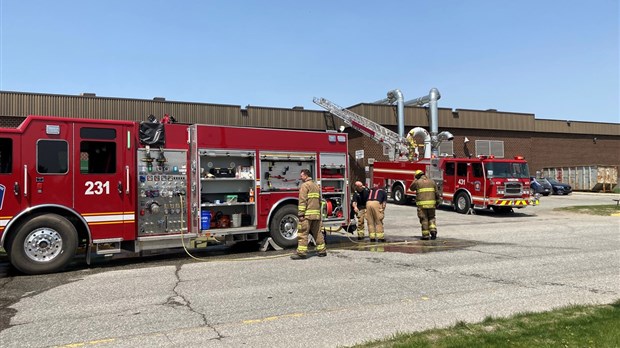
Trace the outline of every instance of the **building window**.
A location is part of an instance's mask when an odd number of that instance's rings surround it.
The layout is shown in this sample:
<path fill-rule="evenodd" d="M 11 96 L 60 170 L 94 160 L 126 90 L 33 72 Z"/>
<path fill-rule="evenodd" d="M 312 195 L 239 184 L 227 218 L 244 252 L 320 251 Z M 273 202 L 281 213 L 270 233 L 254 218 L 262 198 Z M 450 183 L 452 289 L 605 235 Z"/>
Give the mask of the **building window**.
<path fill-rule="evenodd" d="M 116 171 L 116 143 L 112 142 L 86 141 L 82 141 L 80 144 L 80 172 L 83 174 L 91 174 L 98 173 L 96 174 L 115 173 Z"/>
<path fill-rule="evenodd" d="M 0 138 L 0 174 L 12 173 L 12 160 L 13 148 L 12 139 L 8 138 Z"/>
<path fill-rule="evenodd" d="M 439 148 L 439 154 L 441 157 L 445 157 L 450 156 L 451 158 L 454 154 L 453 147 L 453 141 L 444 141 L 440 143 Z"/>
<path fill-rule="evenodd" d="M 61 140 L 39 140 L 37 143 L 37 172 L 43 174 L 66 174 L 68 171 L 68 142 Z"/>
<path fill-rule="evenodd" d="M 482 156 L 480 155 L 488 156 L 492 155 L 497 158 L 504 158 L 504 141 L 484 140 L 476 140 L 475 142 L 476 152 L 476 156 Z"/>

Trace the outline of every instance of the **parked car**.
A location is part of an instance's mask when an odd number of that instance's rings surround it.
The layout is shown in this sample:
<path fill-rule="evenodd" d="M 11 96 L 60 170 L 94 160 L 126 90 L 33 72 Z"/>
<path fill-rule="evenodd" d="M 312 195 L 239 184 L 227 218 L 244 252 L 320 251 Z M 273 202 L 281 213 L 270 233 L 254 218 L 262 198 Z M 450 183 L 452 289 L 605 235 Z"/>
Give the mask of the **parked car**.
<path fill-rule="evenodd" d="M 554 179 L 548 179 L 548 180 L 551 185 L 553 190 L 553 194 L 560 195 L 567 195 L 571 193 L 572 192 L 572 188 L 569 184 L 562 183 Z"/>
<path fill-rule="evenodd" d="M 547 193 L 543 194 L 546 196 L 550 195 L 553 191 L 552 185 L 548 180 L 547 178 L 540 178 L 536 180 L 543 186 L 543 187 Z"/>
<path fill-rule="evenodd" d="M 550 195 L 553 189 L 551 184 L 545 178 L 537 179 L 531 176 L 530 181 L 530 185 L 533 190 L 534 193 L 538 193 L 544 196 L 546 196 Z"/>

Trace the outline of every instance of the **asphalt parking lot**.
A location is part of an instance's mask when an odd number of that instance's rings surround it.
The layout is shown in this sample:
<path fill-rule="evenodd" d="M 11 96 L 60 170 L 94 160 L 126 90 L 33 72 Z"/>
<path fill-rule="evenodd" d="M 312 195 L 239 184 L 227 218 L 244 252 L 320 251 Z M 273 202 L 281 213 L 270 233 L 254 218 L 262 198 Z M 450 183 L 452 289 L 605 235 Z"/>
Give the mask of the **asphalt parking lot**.
<path fill-rule="evenodd" d="M 525 311 L 542 311 L 572 304 L 610 303 L 620 298 L 620 217 L 580 215 L 552 210 L 557 207 L 574 205 L 613 204 L 618 195 L 575 193 L 567 196 L 542 197 L 540 206 L 526 208 L 505 216 L 479 210 L 476 215 L 463 215 L 441 208 L 437 215 L 439 238 L 434 241 L 419 241 L 420 230 L 414 207 L 388 204 L 385 222 L 387 244 L 358 243 L 340 235 L 328 236 L 329 257 L 295 261 L 288 259 L 288 252 L 240 252 L 233 254 L 201 255 L 201 262 L 179 254 L 158 258 L 138 259 L 99 263 L 93 267 L 76 267 L 67 272 L 41 276 L 14 276 L 9 270 L 0 281 L 0 342 L 7 347 L 83 346 L 102 347 L 237 347 L 241 346 L 262 347 L 338 347 L 387 337 L 393 334 L 452 325 L 459 321 L 474 322 L 489 316 L 506 316 Z"/>

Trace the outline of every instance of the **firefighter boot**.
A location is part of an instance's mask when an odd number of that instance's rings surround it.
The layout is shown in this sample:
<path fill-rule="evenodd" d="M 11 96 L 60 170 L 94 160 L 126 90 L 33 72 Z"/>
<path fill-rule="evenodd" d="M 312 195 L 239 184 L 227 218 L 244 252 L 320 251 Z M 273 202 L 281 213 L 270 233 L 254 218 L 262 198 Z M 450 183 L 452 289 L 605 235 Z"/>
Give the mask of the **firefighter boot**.
<path fill-rule="evenodd" d="M 307 255 L 303 254 L 296 253 L 292 255 L 289 257 L 293 260 L 298 260 L 307 259 Z"/>
<path fill-rule="evenodd" d="M 431 239 L 429 237 L 429 231 L 425 230 L 423 232 L 422 230 L 422 235 L 421 240 L 427 240 Z"/>
<path fill-rule="evenodd" d="M 435 240 L 437 237 L 437 231 L 435 230 L 431 230 L 430 233 L 431 236 L 430 237 L 431 240 Z"/>

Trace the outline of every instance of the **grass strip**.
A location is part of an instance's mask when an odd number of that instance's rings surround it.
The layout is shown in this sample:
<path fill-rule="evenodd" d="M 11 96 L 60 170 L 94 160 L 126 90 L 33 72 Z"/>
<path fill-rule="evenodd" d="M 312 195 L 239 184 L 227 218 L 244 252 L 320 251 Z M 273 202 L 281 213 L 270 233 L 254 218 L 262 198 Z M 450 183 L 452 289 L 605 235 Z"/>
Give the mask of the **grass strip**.
<path fill-rule="evenodd" d="M 461 348 L 500 347 L 564 347 L 568 348 L 577 347 L 620 347 L 620 299 L 611 305 L 582 306 L 570 306 L 547 312 L 539 313 L 525 313 L 506 318 L 496 318 L 488 317 L 483 322 L 472 324 L 461 322 L 447 329 L 434 329 L 418 333 L 404 334 L 398 334 L 385 340 L 374 341 L 354 346 L 358 348 L 409 347 L 456 347 Z"/>
<path fill-rule="evenodd" d="M 609 216 L 620 213 L 620 206 L 614 204 L 611 205 L 600 205 L 578 206 L 572 206 L 568 207 L 556 208 L 553 210 L 561 211 L 565 211 L 583 214 L 597 215 L 602 216 Z"/>

